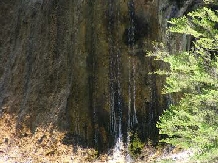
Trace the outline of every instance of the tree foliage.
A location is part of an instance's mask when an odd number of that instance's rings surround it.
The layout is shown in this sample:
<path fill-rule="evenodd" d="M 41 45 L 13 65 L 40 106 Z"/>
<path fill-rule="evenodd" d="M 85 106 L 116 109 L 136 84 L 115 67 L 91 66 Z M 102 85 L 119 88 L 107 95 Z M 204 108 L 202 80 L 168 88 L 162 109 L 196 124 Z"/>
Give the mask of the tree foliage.
<path fill-rule="evenodd" d="M 169 22 L 171 25 L 169 30 L 174 33 L 178 33 L 188 35 L 192 35 L 195 39 L 193 49 L 187 52 L 181 52 L 178 54 L 171 55 L 160 48 L 154 54 L 158 60 L 161 60 L 169 64 L 169 70 L 161 70 L 156 73 L 167 76 L 165 86 L 163 92 L 167 94 L 178 93 L 182 94 L 179 102 L 170 105 L 169 109 L 167 109 L 161 117 L 157 126 L 160 130 L 160 134 L 167 134 L 168 138 L 161 140 L 183 148 L 194 148 L 199 150 L 203 154 L 207 153 L 209 157 L 218 157 L 218 154 L 213 156 L 209 155 L 209 153 L 214 153 L 214 151 L 218 151 L 218 59 L 217 55 L 218 45 L 218 31 L 217 27 L 218 21 L 218 11 L 213 11 L 210 9 L 205 7 L 192 12 L 185 16 L 173 19 Z"/>

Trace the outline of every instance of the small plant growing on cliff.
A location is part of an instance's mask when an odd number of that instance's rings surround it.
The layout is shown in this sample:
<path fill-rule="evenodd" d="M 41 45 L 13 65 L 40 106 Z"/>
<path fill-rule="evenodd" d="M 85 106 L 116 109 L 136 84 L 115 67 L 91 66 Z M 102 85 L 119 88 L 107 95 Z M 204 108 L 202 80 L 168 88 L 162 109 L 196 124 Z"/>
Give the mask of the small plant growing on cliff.
<path fill-rule="evenodd" d="M 138 158 L 136 157 L 140 155 L 142 150 L 145 145 L 140 139 L 141 138 L 139 138 L 137 133 L 133 133 L 135 134 L 130 134 L 130 144 L 128 148 L 129 148 L 130 154 L 133 158 Z"/>
<path fill-rule="evenodd" d="M 166 84 L 164 89 L 164 93 L 169 94 L 174 94 L 179 93 L 181 98 L 178 102 L 172 103 L 168 110 L 167 109 L 160 118 L 160 120 L 157 126 L 160 130 L 160 134 L 167 134 L 169 137 L 161 141 L 185 148 L 195 148 L 200 152 L 198 159 L 202 158 L 206 160 L 213 160 L 218 158 L 218 153 L 213 152 L 218 150 L 218 74 L 218 31 L 217 27 L 218 21 L 218 11 L 213 11 L 207 8 L 203 8 L 192 12 L 185 16 L 171 20 L 170 23 L 171 24 L 170 31 L 174 33 L 178 33 L 187 35 L 191 35 L 195 38 L 193 50 L 186 52 L 179 52 L 179 54 L 171 55 L 168 53 L 160 50 L 154 54 L 157 58 L 169 64 L 169 70 L 156 72 L 159 74 L 166 75 Z"/>

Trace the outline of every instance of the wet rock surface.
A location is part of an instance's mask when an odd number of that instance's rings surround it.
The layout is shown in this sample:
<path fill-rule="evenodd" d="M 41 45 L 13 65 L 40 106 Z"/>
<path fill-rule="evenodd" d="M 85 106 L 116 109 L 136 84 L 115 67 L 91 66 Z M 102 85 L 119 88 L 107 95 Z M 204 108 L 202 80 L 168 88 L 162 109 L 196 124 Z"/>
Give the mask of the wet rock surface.
<path fill-rule="evenodd" d="M 1 0 L 0 5 L 0 88 L 0 116 L 9 113 L 16 116 L 16 133 L 22 135 L 26 133 L 35 134 L 37 127 L 46 127 L 52 123 L 60 131 L 65 131 L 71 133 L 87 147 L 94 147 L 100 151 L 106 151 L 115 144 L 118 133 L 119 122 L 122 126 L 121 131 L 124 141 L 127 141 L 127 131 L 138 132 L 139 137 L 144 141 L 151 139 L 155 142 L 158 136 L 158 131 L 155 126 L 158 117 L 166 107 L 167 97 L 160 94 L 164 80 L 156 75 L 152 75 L 148 73 L 154 71 L 163 64 L 155 62 L 150 58 L 146 57 L 146 51 L 153 50 L 152 41 L 165 41 L 167 15 L 173 12 L 173 4 L 167 1 L 149 0 L 126 1 L 122 0 L 116 1 L 110 0 L 106 1 L 96 0 L 68 0 L 64 1 L 52 0 L 32 0 L 28 1 L 10 0 Z M 174 49 L 179 48 L 179 41 L 169 46 Z M 133 8 L 129 6 L 132 2 Z"/>

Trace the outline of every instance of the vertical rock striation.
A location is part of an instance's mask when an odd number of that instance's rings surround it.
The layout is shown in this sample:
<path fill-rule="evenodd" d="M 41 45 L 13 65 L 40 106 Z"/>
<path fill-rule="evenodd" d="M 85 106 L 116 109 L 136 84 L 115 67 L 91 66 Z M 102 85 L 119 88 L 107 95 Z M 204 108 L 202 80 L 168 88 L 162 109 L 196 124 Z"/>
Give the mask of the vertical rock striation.
<path fill-rule="evenodd" d="M 119 0 L 110 0 L 106 1 L 96 0 L 67 0 L 63 1 L 55 0 L 0 0 L 0 35 L 0 115 L 8 112 L 17 116 L 17 133 L 34 132 L 37 127 L 45 127 L 52 124 L 62 131 L 68 131 L 74 142 L 86 146 L 94 146 L 102 151 L 114 145 L 117 132 L 117 123 L 121 122 L 121 131 L 125 141 L 128 131 L 138 134 L 143 141 L 154 140 L 158 137 L 158 131 L 155 126 L 159 116 L 167 104 L 167 97 L 160 94 L 164 80 L 156 75 L 148 74 L 162 65 L 145 56 L 147 51 L 153 50 L 152 41 L 166 41 L 166 21 L 176 13 L 181 12 L 175 1 L 141 0 L 134 1 L 130 7 L 131 1 Z"/>

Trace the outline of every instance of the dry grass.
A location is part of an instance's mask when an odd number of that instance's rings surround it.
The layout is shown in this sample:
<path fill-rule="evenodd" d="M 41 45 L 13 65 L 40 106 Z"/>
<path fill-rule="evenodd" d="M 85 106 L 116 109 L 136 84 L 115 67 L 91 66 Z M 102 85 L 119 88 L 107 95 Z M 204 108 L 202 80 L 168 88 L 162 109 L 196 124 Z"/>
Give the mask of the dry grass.
<path fill-rule="evenodd" d="M 18 136 L 16 129 L 16 117 L 5 113 L 0 119 L 0 163 L 54 163 L 86 163 L 91 162 L 100 163 L 107 162 L 110 158 L 109 154 L 100 155 L 96 160 L 97 152 L 93 149 L 86 149 L 77 147 L 77 152 L 73 152 L 74 150 L 73 145 L 65 145 L 61 143 L 66 134 L 53 129 L 55 128 L 51 125 L 46 128 L 37 128 L 34 134 L 33 134 L 26 129 L 24 134 L 22 136 Z M 147 145 L 143 148 L 142 153 L 139 157 L 135 162 L 154 162 L 158 158 L 165 154 L 167 155 L 171 153 L 178 152 L 171 149 L 168 151 L 166 145 L 165 147 L 155 148 L 151 145 Z"/>
<path fill-rule="evenodd" d="M 53 129 L 52 125 L 47 128 L 37 128 L 34 134 L 26 133 L 22 136 L 17 137 L 16 130 L 16 122 L 14 117 L 8 114 L 4 114 L 0 121 L 0 163 L 9 163 L 16 162 L 23 163 L 29 162 L 36 163 L 43 162 L 48 163 L 52 162 L 56 163 L 61 162 L 59 163 L 83 162 L 87 162 L 92 161 L 89 159 L 94 159 L 95 155 L 95 151 L 92 149 L 78 149 L 77 152 L 73 154 L 73 147 L 65 145 L 61 143 L 64 136 L 64 133 L 59 132 Z"/>

